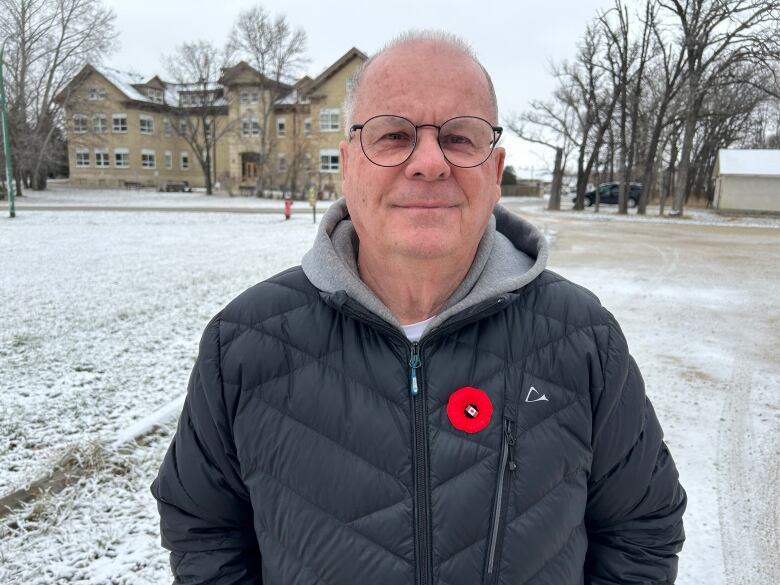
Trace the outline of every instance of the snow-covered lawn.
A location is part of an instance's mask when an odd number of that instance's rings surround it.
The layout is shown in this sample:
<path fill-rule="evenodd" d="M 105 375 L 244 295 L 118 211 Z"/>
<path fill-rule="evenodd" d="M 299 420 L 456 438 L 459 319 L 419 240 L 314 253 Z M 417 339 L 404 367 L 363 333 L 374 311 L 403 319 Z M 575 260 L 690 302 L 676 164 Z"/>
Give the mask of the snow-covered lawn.
<path fill-rule="evenodd" d="M 216 208 L 242 210 L 277 210 L 282 214 L 283 204 L 282 199 L 261 198 L 250 196 L 229 196 L 222 194 L 207 195 L 203 189 L 197 189 L 190 193 L 174 192 L 160 192 L 150 189 L 131 190 L 121 189 L 87 189 L 70 187 L 67 183 L 51 182 L 49 190 L 37 192 L 30 190 L 16 200 L 16 205 L 21 208 L 34 206 L 53 207 L 113 207 L 185 208 L 212 209 Z M 307 201 L 295 200 L 293 204 L 293 211 L 311 211 Z M 317 211 L 326 209 L 333 201 L 326 200 L 317 202 Z M 7 207 L 7 202 L 3 200 L 3 207 Z"/>
<path fill-rule="evenodd" d="M 203 326 L 225 303 L 247 287 L 298 262 L 316 233 L 309 215 L 298 215 L 286 222 L 280 216 L 210 213 L 47 212 L 23 212 L 14 220 L 0 219 L 0 294 L 5 301 L 0 348 L 0 497 L 38 476 L 71 447 L 89 470 L 81 480 L 55 496 L 42 498 L 0 521 L 0 581 L 3 585 L 77 583 L 84 585 L 147 585 L 171 582 L 166 553 L 160 548 L 156 507 L 148 488 L 171 438 L 173 422 L 112 452 L 96 448 L 96 440 L 108 442 L 184 392 Z M 680 585 L 727 585 L 723 556 L 751 529 L 777 535 L 770 517 L 764 527 L 743 526 L 753 516 L 731 507 L 742 489 L 752 501 L 749 512 L 757 518 L 767 511 L 760 496 L 765 479 L 777 478 L 778 389 L 780 372 L 772 358 L 771 323 L 780 323 L 776 299 L 767 285 L 777 281 L 776 255 L 774 276 L 757 267 L 754 274 L 727 254 L 739 239 L 717 241 L 699 230 L 691 236 L 691 251 L 707 245 L 727 258 L 718 266 L 675 251 L 664 225 L 612 223 L 608 228 L 640 233 L 649 238 L 637 244 L 646 257 L 635 259 L 618 248 L 607 261 L 588 251 L 588 245 L 613 248 L 608 239 L 591 245 L 588 238 L 605 231 L 562 214 L 551 217 L 541 210 L 526 210 L 549 233 L 557 234 L 552 256 L 553 268 L 594 290 L 621 321 L 664 427 L 691 502 L 686 520 L 687 544 L 680 565 Z M 745 564 L 756 563 L 757 548 L 742 543 L 738 556 Z M 749 244 L 771 249 L 780 231 L 750 230 L 770 235 Z M 777 554 L 768 559 L 767 579 L 777 568 Z M 723 423 L 738 412 L 734 427 Z M 769 463 L 768 468 L 753 469 L 755 462 Z M 750 306 L 760 312 L 750 321 Z M 762 266 L 773 264 L 762 255 Z"/>
<path fill-rule="evenodd" d="M 297 215 L 287 222 L 280 216 L 218 213 L 161 213 L 21 212 L 16 219 L 0 222 L 0 296 L 4 301 L 3 324 L 0 331 L 0 495 L 5 495 L 36 478 L 70 448 L 85 449 L 95 440 L 110 441 L 115 434 L 184 393 L 201 333 L 211 316 L 240 291 L 298 262 L 310 246 L 316 229 L 308 215 Z M 124 457 L 115 455 L 107 467 L 120 467 L 125 473 L 102 472 L 0 525 L 0 584 L 14 583 L 159 583 L 167 581 L 167 559 L 158 546 L 156 511 L 147 488 L 170 438 L 166 434 Z"/>
<path fill-rule="evenodd" d="M 0 340 L 0 379 L 4 388 L 0 401 L 0 470 L 0 493 L 6 493 L 37 476 L 63 448 L 99 437 L 107 437 L 182 393 L 195 356 L 200 332 L 212 315 L 231 298 L 254 283 L 296 263 L 311 244 L 316 228 L 308 216 L 295 216 L 287 222 L 280 216 L 255 215 L 68 212 L 31 212 L 3 222 L 0 232 L 0 271 L 3 275 L 0 292 L 5 307 Z"/>

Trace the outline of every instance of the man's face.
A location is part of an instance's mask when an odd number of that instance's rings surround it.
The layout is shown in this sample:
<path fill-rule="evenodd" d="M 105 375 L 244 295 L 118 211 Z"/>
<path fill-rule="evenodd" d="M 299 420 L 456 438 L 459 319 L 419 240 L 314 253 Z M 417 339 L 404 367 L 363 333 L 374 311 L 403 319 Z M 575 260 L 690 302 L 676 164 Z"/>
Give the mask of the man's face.
<path fill-rule="evenodd" d="M 503 149 L 497 147 L 485 163 L 474 168 L 459 168 L 448 163 L 439 147 L 436 128 L 425 127 L 418 130 L 418 140 L 415 150 L 407 161 L 397 167 L 380 167 L 369 161 L 361 150 L 359 131 L 355 132 L 351 140 L 340 144 L 343 178 L 343 190 L 350 215 L 360 240 L 361 257 L 367 253 L 375 257 L 402 256 L 420 259 L 450 259 L 470 261 L 485 229 L 494 206 L 500 196 L 500 182 L 505 154 Z M 439 44 L 427 40 L 392 49 L 376 60 L 366 72 L 361 85 L 352 123 L 362 123 L 376 115 L 391 114 L 405 117 L 415 124 L 440 124 L 457 116 L 476 116 L 495 124 L 487 82 L 480 68 L 467 57 Z"/>

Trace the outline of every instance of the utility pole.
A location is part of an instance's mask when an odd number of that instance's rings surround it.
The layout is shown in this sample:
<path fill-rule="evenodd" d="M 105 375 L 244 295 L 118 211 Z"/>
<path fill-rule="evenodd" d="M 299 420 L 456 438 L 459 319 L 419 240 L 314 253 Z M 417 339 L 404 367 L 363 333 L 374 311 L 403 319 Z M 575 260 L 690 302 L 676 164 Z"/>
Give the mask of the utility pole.
<path fill-rule="evenodd" d="M 4 60 L 4 54 L 6 43 L 9 39 L 7 37 L 0 46 L 0 106 L 2 126 L 3 150 L 5 162 L 6 182 L 9 200 L 9 218 L 15 218 L 15 188 L 11 156 L 10 143 L 10 132 L 5 94 L 3 66 Z"/>

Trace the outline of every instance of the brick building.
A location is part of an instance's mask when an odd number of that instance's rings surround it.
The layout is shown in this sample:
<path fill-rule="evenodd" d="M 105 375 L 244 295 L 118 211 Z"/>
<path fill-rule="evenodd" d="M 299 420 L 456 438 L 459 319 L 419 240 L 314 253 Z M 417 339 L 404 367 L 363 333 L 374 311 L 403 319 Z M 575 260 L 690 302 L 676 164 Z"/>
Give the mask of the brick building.
<path fill-rule="evenodd" d="M 338 145 L 344 134 L 343 103 L 350 77 L 368 57 L 353 47 L 315 78 L 304 77 L 293 85 L 274 84 L 245 62 L 223 69 L 220 79 L 185 85 L 166 82 L 156 76 L 145 81 L 111 69 L 86 65 L 58 97 L 64 104 L 71 184 L 93 187 L 116 187 L 138 185 L 159 188 L 186 182 L 191 186 L 205 186 L 204 172 L 199 160 L 204 157 L 203 144 L 197 138 L 205 132 L 217 137 L 208 153 L 212 161 L 212 182 L 217 190 L 234 194 L 255 192 L 260 184 L 266 189 L 291 192 L 298 197 L 312 187 L 325 194 L 340 195 L 340 166 Z M 269 86 L 273 87 L 278 98 L 268 108 Z"/>

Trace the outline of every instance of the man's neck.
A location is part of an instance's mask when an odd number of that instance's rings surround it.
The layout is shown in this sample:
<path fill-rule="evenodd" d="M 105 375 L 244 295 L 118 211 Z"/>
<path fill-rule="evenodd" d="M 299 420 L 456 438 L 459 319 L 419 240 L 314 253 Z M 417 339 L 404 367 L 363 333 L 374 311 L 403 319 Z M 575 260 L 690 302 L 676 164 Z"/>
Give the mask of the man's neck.
<path fill-rule="evenodd" d="M 421 259 L 394 256 L 375 258 L 361 248 L 358 257 L 358 267 L 360 278 L 388 308 L 402 325 L 418 323 L 438 314 L 467 275 L 477 249 L 467 258 Z"/>

